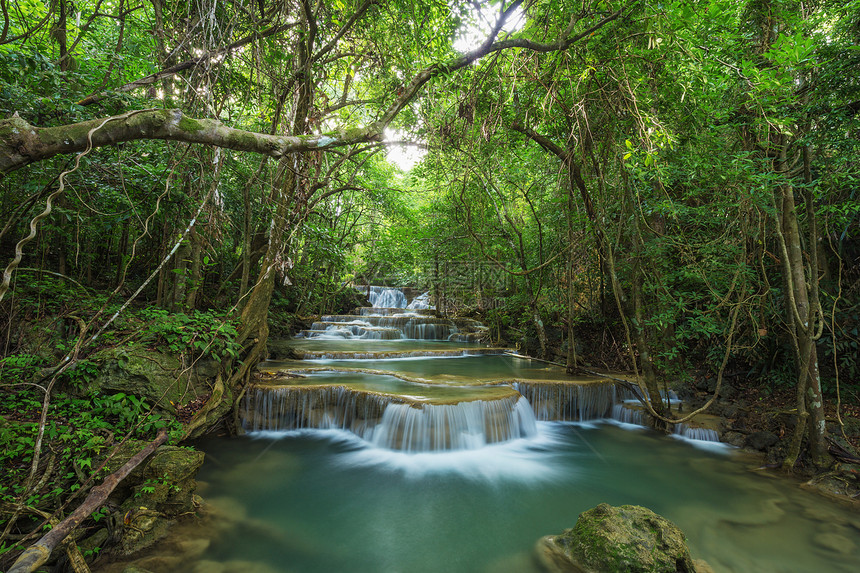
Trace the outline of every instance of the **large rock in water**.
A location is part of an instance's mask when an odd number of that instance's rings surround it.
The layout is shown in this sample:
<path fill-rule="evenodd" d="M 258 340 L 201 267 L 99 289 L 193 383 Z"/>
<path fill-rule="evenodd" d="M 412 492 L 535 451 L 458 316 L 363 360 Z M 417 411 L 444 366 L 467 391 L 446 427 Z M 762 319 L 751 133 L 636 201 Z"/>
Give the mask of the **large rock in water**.
<path fill-rule="evenodd" d="M 566 572 L 581 573 L 691 573 L 697 572 L 686 543 L 686 538 L 679 528 L 668 520 L 644 507 L 628 505 L 616 507 L 601 503 L 596 507 L 582 513 L 574 527 L 564 531 L 561 535 L 544 537 L 537 543 L 538 558 L 547 570 L 556 573 Z"/>

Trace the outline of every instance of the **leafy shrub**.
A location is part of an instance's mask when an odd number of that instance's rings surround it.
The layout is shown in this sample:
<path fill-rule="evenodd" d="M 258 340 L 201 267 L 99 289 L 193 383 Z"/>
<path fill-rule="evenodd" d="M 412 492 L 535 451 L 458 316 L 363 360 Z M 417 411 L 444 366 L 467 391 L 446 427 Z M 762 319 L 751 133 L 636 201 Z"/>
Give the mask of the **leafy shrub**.
<path fill-rule="evenodd" d="M 216 312 L 209 311 L 203 312 L 195 310 L 189 314 L 181 313 L 171 313 L 163 309 L 153 307 L 139 311 L 138 314 L 147 324 L 142 334 L 143 339 L 154 339 L 156 346 L 163 351 L 178 354 L 189 352 L 209 355 L 219 361 L 227 357 L 237 358 L 240 347 L 234 342 L 237 335 L 238 319 L 225 319 Z"/>

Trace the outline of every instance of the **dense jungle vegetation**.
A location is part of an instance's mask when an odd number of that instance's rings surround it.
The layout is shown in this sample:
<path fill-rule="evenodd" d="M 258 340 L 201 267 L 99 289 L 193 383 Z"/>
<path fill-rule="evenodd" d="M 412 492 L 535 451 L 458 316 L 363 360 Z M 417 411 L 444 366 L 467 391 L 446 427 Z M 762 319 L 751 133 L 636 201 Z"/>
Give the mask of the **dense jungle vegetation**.
<path fill-rule="evenodd" d="M 98 461 L 125 437 L 150 440 L 164 427 L 173 443 L 233 424 L 232 411 L 272 336 L 282 336 L 311 315 L 346 311 L 360 303 L 352 284 L 387 284 L 429 289 L 441 313 L 477 316 L 490 325 L 493 337 L 569 367 L 631 370 L 653 397 L 664 387 L 731 378 L 735 388 L 791 398 L 784 406 L 796 416 L 783 467 L 829 468 L 827 433 L 842 424 L 860 395 L 860 226 L 860 3 L 831 0 L 510 1 L 302 0 L 3 0 L 0 36 L 0 250 L 5 271 L 0 289 L 0 468 L 0 559 L 11 560 L 37 538 L 44 522 L 62 519 L 105 474 Z M 99 383 L 107 361 L 133 361 L 139 348 L 178 359 L 173 393 L 153 397 Z M 197 363 L 211 365 L 207 392 L 185 392 Z M 656 428 L 676 422 L 659 399 L 648 404 Z M 408 149 L 418 162 L 407 171 L 393 160 Z"/>

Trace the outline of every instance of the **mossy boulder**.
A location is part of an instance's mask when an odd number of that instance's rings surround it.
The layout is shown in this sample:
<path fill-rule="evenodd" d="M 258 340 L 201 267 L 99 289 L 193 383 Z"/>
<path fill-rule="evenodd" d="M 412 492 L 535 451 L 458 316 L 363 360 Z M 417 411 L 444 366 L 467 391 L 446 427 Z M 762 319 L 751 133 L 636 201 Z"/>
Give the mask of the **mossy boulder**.
<path fill-rule="evenodd" d="M 106 393 L 121 392 L 139 397 L 169 413 L 176 414 L 175 405 L 181 402 L 185 385 L 179 380 L 180 362 L 177 358 L 162 353 L 141 348 L 121 348 L 100 352 L 96 358 L 101 364 L 99 374 L 85 390 L 92 393 Z"/>
<path fill-rule="evenodd" d="M 565 531 L 560 535 L 543 537 L 538 544 L 538 557 L 546 569 L 553 572 L 596 573 L 696 573 L 696 569 L 687 546 L 684 534 L 670 521 L 644 507 L 628 505 L 616 507 L 601 503 L 596 507 L 582 513 L 574 527 Z"/>
<path fill-rule="evenodd" d="M 91 358 L 100 364 L 99 374 L 82 390 L 86 393 L 106 393 L 121 392 L 138 397 L 170 414 L 176 414 L 176 407 L 187 403 L 202 395 L 206 395 L 211 389 L 211 380 L 217 373 L 217 364 L 213 361 L 198 361 L 193 368 L 186 368 L 177 357 L 141 347 L 125 347 L 104 350 Z"/>
<path fill-rule="evenodd" d="M 121 505 L 125 511 L 141 506 L 153 509 L 169 518 L 193 511 L 195 505 L 193 497 L 197 485 L 194 477 L 205 459 L 202 452 L 181 447 L 169 446 L 161 446 L 143 465 L 143 471 L 136 484 L 132 488 L 131 496 Z"/>
<path fill-rule="evenodd" d="M 197 508 L 200 500 L 194 494 L 197 484 L 194 478 L 204 459 L 204 453 L 191 449 L 173 446 L 160 446 L 156 451 L 134 469 L 111 495 L 111 518 L 114 546 L 112 553 L 116 555 L 131 555 L 151 545 L 165 535 L 174 521 L 183 515 L 193 513 Z M 129 440 L 118 449 L 107 462 L 104 473 L 110 473 L 122 466 L 147 443 L 139 440 Z"/>

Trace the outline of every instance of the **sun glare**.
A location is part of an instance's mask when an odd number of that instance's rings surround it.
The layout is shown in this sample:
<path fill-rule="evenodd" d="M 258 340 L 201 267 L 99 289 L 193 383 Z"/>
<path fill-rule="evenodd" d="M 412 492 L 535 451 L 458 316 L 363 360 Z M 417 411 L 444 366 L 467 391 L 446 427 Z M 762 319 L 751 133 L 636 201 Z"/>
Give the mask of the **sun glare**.
<path fill-rule="evenodd" d="M 465 20 L 460 27 L 456 38 L 453 43 L 454 49 L 463 54 L 479 47 L 486 39 L 498 16 L 497 12 L 490 7 L 482 7 L 481 12 L 475 12 L 472 20 Z M 502 32 L 515 32 L 521 29 L 525 23 L 525 15 L 521 8 L 517 8 L 502 28 Z"/>
<path fill-rule="evenodd" d="M 403 132 L 388 129 L 384 131 L 384 142 L 388 143 L 386 151 L 386 157 L 388 161 L 396 166 L 404 172 L 408 172 L 418 163 L 419 163 L 427 152 L 414 143 L 408 143 Z"/>

